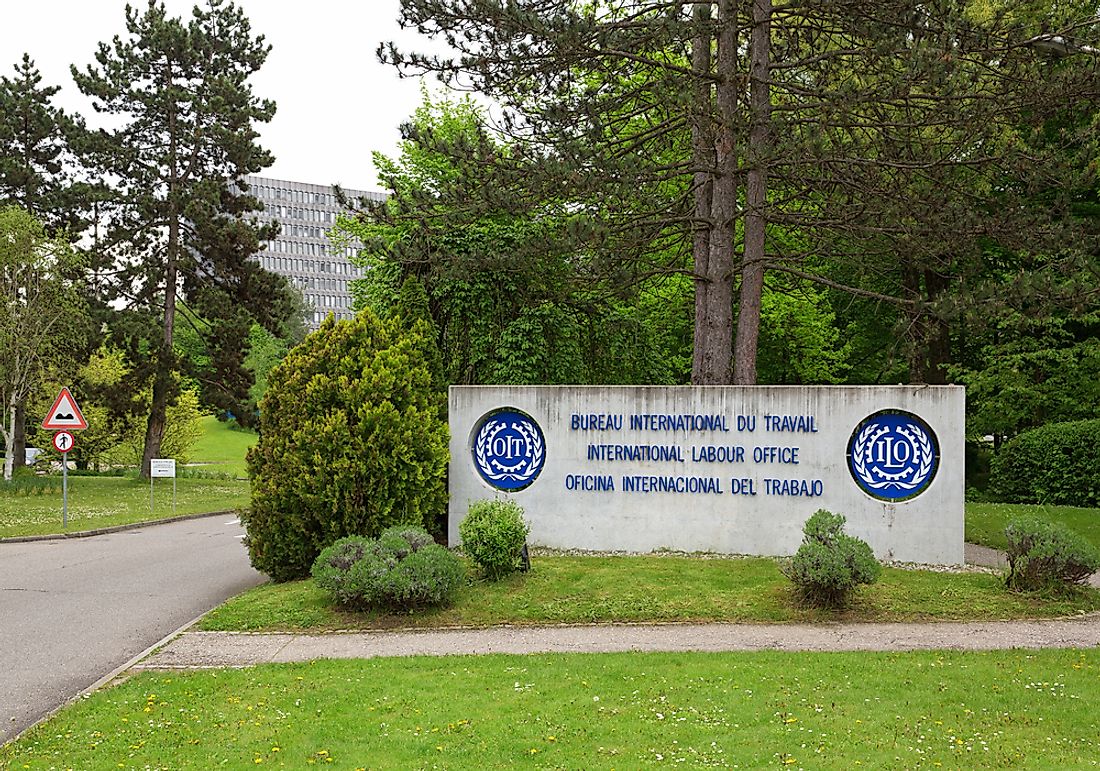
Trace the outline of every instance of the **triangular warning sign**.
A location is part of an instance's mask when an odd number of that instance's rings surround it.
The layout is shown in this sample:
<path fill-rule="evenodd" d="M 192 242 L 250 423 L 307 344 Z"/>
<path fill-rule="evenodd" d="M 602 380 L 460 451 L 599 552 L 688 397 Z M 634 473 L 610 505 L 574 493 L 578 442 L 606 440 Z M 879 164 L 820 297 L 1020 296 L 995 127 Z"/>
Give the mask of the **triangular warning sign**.
<path fill-rule="evenodd" d="M 68 387 L 63 387 L 42 423 L 42 428 L 49 430 L 78 430 L 87 428 L 87 423 Z"/>

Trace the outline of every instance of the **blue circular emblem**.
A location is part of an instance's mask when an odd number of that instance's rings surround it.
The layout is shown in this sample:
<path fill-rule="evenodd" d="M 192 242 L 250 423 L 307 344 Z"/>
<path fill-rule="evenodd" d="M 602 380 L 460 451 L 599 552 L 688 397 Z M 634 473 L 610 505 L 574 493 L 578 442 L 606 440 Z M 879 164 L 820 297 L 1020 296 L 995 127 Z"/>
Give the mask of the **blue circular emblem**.
<path fill-rule="evenodd" d="M 502 491 L 517 491 L 525 488 L 534 482 L 543 468 L 545 457 L 545 440 L 541 429 L 533 418 L 513 408 L 507 408 L 490 413 L 483 417 L 474 433 L 472 452 L 474 463 L 480 475 L 490 485 Z"/>
<path fill-rule="evenodd" d="M 931 483 L 937 473 L 939 462 L 939 446 L 935 434 L 926 422 L 915 414 L 898 410 L 887 410 L 870 415 L 857 426 L 848 443 L 847 454 L 848 467 L 857 485 L 872 497 L 886 501 L 903 501 L 920 495 Z"/>

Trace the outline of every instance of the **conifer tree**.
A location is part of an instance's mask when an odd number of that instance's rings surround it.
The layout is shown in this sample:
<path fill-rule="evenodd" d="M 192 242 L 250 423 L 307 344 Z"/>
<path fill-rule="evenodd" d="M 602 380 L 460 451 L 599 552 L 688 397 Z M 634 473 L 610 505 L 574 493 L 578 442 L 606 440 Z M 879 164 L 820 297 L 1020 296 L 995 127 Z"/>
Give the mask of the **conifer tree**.
<path fill-rule="evenodd" d="M 270 49 L 235 4 L 217 0 L 195 7 L 188 21 L 168 16 L 163 4 L 151 0 L 144 9 L 126 8 L 126 34 L 99 45 L 95 64 L 71 72 L 80 90 L 92 98 L 96 110 L 122 120 L 118 130 L 100 131 L 89 144 L 88 161 L 113 184 L 108 206 L 106 233 L 102 247 L 113 260 L 107 291 L 128 304 L 113 333 L 130 360 L 129 378 L 153 383 L 152 407 L 146 433 L 141 473 L 148 475 L 149 460 L 157 456 L 164 433 L 166 408 L 175 395 L 179 363 L 173 349 L 174 325 L 180 320 L 180 291 L 213 328 L 225 334 L 215 344 L 221 366 L 235 372 L 242 365 L 248 328 L 241 317 L 242 310 L 266 319 L 277 283 L 249 258 L 274 232 L 247 219 L 261 204 L 243 188 L 242 177 L 270 166 L 272 156 L 258 145 L 255 123 L 269 121 L 276 106 L 254 96 L 248 79 L 261 67 Z"/>
<path fill-rule="evenodd" d="M 82 203 L 87 197 L 87 187 L 75 183 L 76 163 L 71 147 L 83 128 L 81 119 L 69 115 L 52 103 L 60 87 L 42 85 L 42 76 L 29 55 L 25 53 L 16 66 L 14 77 L 0 76 L 0 201 L 7 205 L 17 205 L 29 212 L 46 226 L 51 234 L 59 234 L 67 228 L 74 237 L 81 226 Z"/>
<path fill-rule="evenodd" d="M 590 218 L 589 226 L 576 228 L 579 256 L 617 266 L 606 271 L 628 281 L 660 271 L 689 271 L 695 282 L 694 383 L 755 383 L 762 285 L 774 270 L 898 307 L 918 334 L 914 343 L 932 349 L 942 341 L 944 287 L 971 279 L 990 240 L 1002 239 L 1052 254 L 1073 243 L 1062 226 L 1037 228 L 1022 191 L 1038 189 L 1052 165 L 1029 135 L 1069 102 L 1084 100 L 1095 106 L 1097 65 L 1093 58 L 1071 67 L 1047 66 L 1038 42 L 1095 51 L 1073 41 L 1098 33 L 1094 6 L 1081 2 L 1032 4 L 1023 13 L 1012 4 L 849 0 L 785 4 L 762 0 L 591 0 L 402 0 L 400 23 L 448 42 L 453 52 L 428 55 L 384 47 L 379 54 L 405 72 L 434 72 L 450 83 L 480 91 L 497 101 L 509 147 L 465 192 L 505 205 L 508 197 L 525 198 Z M 913 357 L 913 379 L 927 379 L 939 354 Z M 1048 184 L 1057 217 L 1072 186 L 1058 191 Z M 454 145 L 451 151 L 474 159 L 479 147 Z M 733 297 L 740 310 L 734 336 Z"/>

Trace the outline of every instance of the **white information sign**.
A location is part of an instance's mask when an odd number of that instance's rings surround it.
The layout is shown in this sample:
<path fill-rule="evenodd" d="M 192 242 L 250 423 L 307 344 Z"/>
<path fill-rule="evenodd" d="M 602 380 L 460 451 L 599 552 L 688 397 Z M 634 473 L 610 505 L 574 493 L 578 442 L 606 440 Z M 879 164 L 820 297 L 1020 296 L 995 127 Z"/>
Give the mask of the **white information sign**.
<path fill-rule="evenodd" d="M 175 459 L 151 459 L 150 464 L 150 478 L 176 478 L 176 463 Z"/>
<path fill-rule="evenodd" d="M 965 392 L 961 387 L 898 386 L 772 387 L 682 387 L 477 386 L 451 388 L 449 409 L 451 441 L 449 539 L 458 542 L 458 525 L 473 500 L 508 497 L 523 506 L 532 544 L 556 548 L 645 552 L 663 549 L 761 555 L 792 555 L 801 543 L 803 523 L 819 508 L 846 516 L 848 532 L 866 540 L 881 559 L 942 564 L 963 563 L 963 521 Z"/>

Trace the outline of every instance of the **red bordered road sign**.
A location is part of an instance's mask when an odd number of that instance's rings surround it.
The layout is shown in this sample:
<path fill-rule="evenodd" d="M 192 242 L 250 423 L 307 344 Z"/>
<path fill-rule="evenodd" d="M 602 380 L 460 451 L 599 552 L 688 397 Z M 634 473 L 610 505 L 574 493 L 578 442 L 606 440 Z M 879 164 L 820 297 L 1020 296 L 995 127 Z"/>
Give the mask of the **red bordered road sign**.
<path fill-rule="evenodd" d="M 42 428 L 49 430 L 79 430 L 87 428 L 87 423 L 68 387 L 63 387 L 54 402 L 42 423 Z"/>
<path fill-rule="evenodd" d="M 59 431 L 54 436 L 52 441 L 55 449 L 64 454 L 73 449 L 75 440 L 73 434 L 67 431 Z"/>

